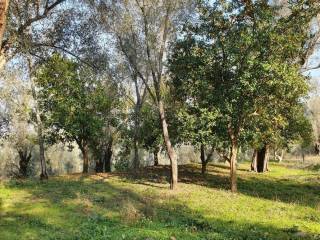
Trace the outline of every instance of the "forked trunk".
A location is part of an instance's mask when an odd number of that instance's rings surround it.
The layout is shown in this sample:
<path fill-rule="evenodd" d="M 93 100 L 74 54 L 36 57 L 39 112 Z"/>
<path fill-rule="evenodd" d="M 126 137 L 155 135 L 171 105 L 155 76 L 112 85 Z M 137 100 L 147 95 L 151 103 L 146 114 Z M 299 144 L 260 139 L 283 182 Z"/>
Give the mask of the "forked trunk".
<path fill-rule="evenodd" d="M 177 188 L 178 178 L 178 167 L 176 154 L 174 149 L 171 143 L 168 130 L 168 126 L 166 120 L 164 106 L 162 100 L 160 100 L 158 104 L 160 117 L 161 125 L 163 133 L 164 141 L 170 161 L 171 168 L 171 172 L 170 189 L 174 190 L 175 189 Z"/>
<path fill-rule="evenodd" d="M 230 173 L 231 191 L 233 192 L 237 192 L 237 158 L 238 146 L 236 141 L 232 141 L 231 151 L 230 156 Z"/>
<path fill-rule="evenodd" d="M 276 148 L 274 151 L 274 161 L 278 161 L 280 164 L 282 162 L 284 155 L 284 151 L 285 150 L 281 149 L 280 155 L 278 155 L 278 151 Z"/>

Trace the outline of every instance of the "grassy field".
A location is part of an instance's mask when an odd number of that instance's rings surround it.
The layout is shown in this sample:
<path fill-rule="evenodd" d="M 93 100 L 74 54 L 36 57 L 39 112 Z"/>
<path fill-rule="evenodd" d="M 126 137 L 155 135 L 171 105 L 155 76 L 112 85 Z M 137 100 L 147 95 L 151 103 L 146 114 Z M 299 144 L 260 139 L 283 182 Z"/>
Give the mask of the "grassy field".
<path fill-rule="evenodd" d="M 249 165 L 241 164 L 239 171 L 239 194 L 232 194 L 228 189 L 228 170 L 226 165 L 210 165 L 208 174 L 204 177 L 200 175 L 200 165 L 180 166 L 180 183 L 178 191 L 174 192 L 168 190 L 166 167 L 148 168 L 144 173 L 133 176 L 128 174 L 96 175 L 87 176 L 79 175 L 71 175 L 52 178 L 45 184 L 35 180 L 1 182 L 0 187 L 0 240 L 57 239 L 72 240 L 81 239 L 85 240 L 116 239 L 170 240 L 207 239 L 280 239 L 320 239 L 320 173 L 318 168 L 298 169 L 286 164 L 270 164 L 271 173 L 259 174 L 248 172 Z"/>

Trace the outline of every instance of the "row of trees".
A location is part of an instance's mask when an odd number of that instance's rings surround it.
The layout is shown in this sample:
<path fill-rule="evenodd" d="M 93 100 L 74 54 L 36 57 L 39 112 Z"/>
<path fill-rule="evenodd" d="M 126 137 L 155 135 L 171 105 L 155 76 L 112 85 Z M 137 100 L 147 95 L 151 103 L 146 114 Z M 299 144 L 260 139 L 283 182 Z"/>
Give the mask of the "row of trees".
<path fill-rule="evenodd" d="M 151 0 L 112 2 L 102 0 L 67 3 L 57 0 L 47 2 L 29 1 L 21 5 L 20 1 L 12 1 L 9 5 L 7 35 L 3 41 L 7 46 L 5 55 L 9 66 L 16 63 L 23 69 L 20 78 L 27 77 L 30 88 L 29 100 L 24 112 L 28 120 L 18 117 L 10 104 L 6 104 L 12 114 L 7 115 L 6 137 L 13 134 L 13 118 L 26 123 L 25 130 L 31 125 L 37 130 L 36 138 L 40 148 L 41 178 L 47 178 L 44 147 L 59 142 L 77 144 L 83 155 L 83 172 L 87 173 L 89 169 L 89 155 L 95 159 L 96 172 L 110 171 L 113 145 L 120 145 L 124 152 L 134 151 L 133 169 L 140 168 L 139 148 L 143 148 L 154 153 L 156 165 L 159 151 L 165 149 L 171 164 L 171 189 L 176 189 L 178 180 L 178 164 L 174 146 L 184 143 L 194 145 L 200 152 L 203 174 L 214 151 L 230 163 L 231 191 L 237 191 L 236 175 L 238 149 L 253 148 L 252 170 L 262 172 L 267 170 L 269 148 L 286 148 L 290 142 L 299 141 L 304 148 L 313 142 L 311 125 L 305 115 L 304 102 L 309 90 L 308 80 L 300 71 L 312 49 L 315 36 L 310 33 L 310 24 L 320 10 L 318 1 L 293 1 L 285 5 L 275 5 L 266 0 L 252 1 L 187 1 Z M 23 157 L 23 164 L 30 161 L 30 156 Z M 20 140 L 19 145 L 27 146 Z M 8 92 L 15 93 L 11 88 Z"/>

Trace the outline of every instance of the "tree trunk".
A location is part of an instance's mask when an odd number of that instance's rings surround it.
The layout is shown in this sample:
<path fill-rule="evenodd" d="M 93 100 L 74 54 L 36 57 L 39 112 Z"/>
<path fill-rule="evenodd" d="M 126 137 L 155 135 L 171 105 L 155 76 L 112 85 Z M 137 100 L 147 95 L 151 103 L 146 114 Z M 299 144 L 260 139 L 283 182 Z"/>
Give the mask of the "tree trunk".
<path fill-rule="evenodd" d="M 268 171 L 268 167 L 269 153 L 269 147 L 268 145 L 264 145 L 263 148 L 257 151 L 257 172 L 261 173 L 264 172 Z"/>
<path fill-rule="evenodd" d="M 205 145 L 203 144 L 201 144 L 200 149 L 200 156 L 202 167 L 202 174 L 205 174 L 207 171 L 207 166 L 209 162 L 212 157 L 215 150 L 214 146 L 213 148 L 212 146 L 210 150 L 207 154 L 205 150 Z"/>
<path fill-rule="evenodd" d="M 100 157 L 98 161 L 96 161 L 96 165 L 95 169 L 96 173 L 109 172 L 111 172 L 111 165 L 112 153 L 113 155 L 112 149 L 113 139 L 111 138 L 110 140 L 103 145 L 102 149 L 100 149 L 101 153 Z"/>
<path fill-rule="evenodd" d="M 232 144 L 230 156 L 230 173 L 231 191 L 233 192 L 237 192 L 237 161 L 238 145 L 236 141 L 234 141 L 236 140 L 232 141 Z"/>
<path fill-rule="evenodd" d="M 37 127 L 37 135 L 39 147 L 39 156 L 41 171 L 40 176 L 40 180 L 47 180 L 48 178 L 47 170 L 46 166 L 45 157 L 44 140 L 43 135 L 43 127 L 41 118 L 38 105 L 37 96 L 34 83 L 33 81 L 32 72 L 32 66 L 30 58 L 28 58 L 28 64 L 30 77 L 31 83 L 31 89 L 33 98 L 36 103 L 35 106 L 36 123 Z"/>
<path fill-rule="evenodd" d="M 207 163 L 205 153 L 205 147 L 202 143 L 201 145 L 200 150 L 200 155 L 202 167 L 201 172 L 203 174 L 205 174 L 207 169 Z"/>
<path fill-rule="evenodd" d="M 166 121 L 164 105 L 162 99 L 161 101 L 160 99 L 158 104 L 160 117 L 161 125 L 163 133 L 164 141 L 170 161 L 171 167 L 171 174 L 170 189 L 174 190 L 175 189 L 177 188 L 178 178 L 178 166 L 176 154 L 174 149 L 171 143 L 168 130 L 168 126 Z"/>
<path fill-rule="evenodd" d="M 88 173 L 89 169 L 89 158 L 88 153 L 89 155 L 88 150 L 88 144 L 86 143 L 84 143 L 83 146 L 80 147 L 81 150 L 83 155 L 83 172 L 84 174 Z"/>
<path fill-rule="evenodd" d="M 274 156 L 275 154 L 274 160 L 279 162 L 280 164 L 282 162 L 284 155 L 284 151 L 282 148 L 281 151 L 280 155 L 278 155 L 278 151 L 276 149 L 274 152 Z"/>
<path fill-rule="evenodd" d="M 140 166 L 139 153 L 138 140 L 135 133 L 134 140 L 134 152 L 133 167 L 135 170 L 139 169 Z"/>
<path fill-rule="evenodd" d="M 264 171 L 269 171 L 268 166 L 269 161 L 270 157 L 270 148 L 267 144 L 266 146 L 265 158 L 264 165 Z"/>
<path fill-rule="evenodd" d="M 137 97 L 134 112 L 134 137 L 134 160 L 133 165 L 134 169 L 138 169 L 140 167 L 139 148 L 139 140 L 140 124 L 140 120 L 141 110 L 144 98 L 146 93 L 146 89 L 145 88 L 141 97 L 141 94 L 138 82 L 137 74 L 134 74 L 133 76 L 133 80 L 135 85 L 136 99 Z"/>
<path fill-rule="evenodd" d="M 98 160 L 97 162 L 96 160 L 95 172 L 98 173 L 102 173 L 104 170 L 104 164 L 105 152 L 103 152 Z"/>
<path fill-rule="evenodd" d="M 320 155 L 320 143 L 318 142 L 316 142 L 315 145 L 315 153 L 316 155 Z"/>
<path fill-rule="evenodd" d="M 2 45 L 3 36 L 5 31 L 6 25 L 6 21 L 8 8 L 9 4 L 9 0 L 0 0 L 0 44 Z"/>
<path fill-rule="evenodd" d="M 28 150 L 18 150 L 19 158 L 20 158 L 19 165 L 19 176 L 22 177 L 28 177 L 28 169 L 31 158 L 31 150 L 28 154 Z"/>
<path fill-rule="evenodd" d="M 158 166 L 159 164 L 159 160 L 158 156 L 159 152 L 159 148 L 155 148 L 153 152 L 154 160 L 154 166 Z"/>
<path fill-rule="evenodd" d="M 252 158 L 251 167 L 251 171 L 257 172 L 257 151 L 255 148 L 253 154 Z"/>
<path fill-rule="evenodd" d="M 45 158 L 44 141 L 42 131 L 42 122 L 39 115 L 38 110 L 35 111 L 37 111 L 36 115 L 37 115 L 38 135 L 39 153 L 40 162 L 41 168 L 40 180 L 47 180 L 48 178 L 47 170 L 46 165 Z"/>
<path fill-rule="evenodd" d="M 279 159 L 279 162 L 283 162 L 282 161 L 284 157 L 284 150 L 282 148 L 281 153 L 281 155 Z"/>
<path fill-rule="evenodd" d="M 136 171 L 140 166 L 139 151 L 139 143 L 138 145 L 139 139 L 139 135 L 140 119 L 139 114 L 140 116 L 140 109 L 139 100 L 136 104 L 135 108 L 135 112 L 134 127 L 135 128 L 134 131 L 134 152 L 133 167 Z"/>
<path fill-rule="evenodd" d="M 0 0 L 0 46 L 2 46 L 4 33 L 5 33 L 7 19 L 7 15 L 9 4 L 9 0 Z M 0 70 L 2 70 L 3 69 L 6 62 L 5 52 L 4 48 L 1 48 L 0 53 Z"/>
<path fill-rule="evenodd" d="M 113 143 L 113 139 L 111 138 L 106 147 L 104 161 L 104 171 L 107 172 L 111 172 L 111 164 L 113 151 L 112 150 Z"/>

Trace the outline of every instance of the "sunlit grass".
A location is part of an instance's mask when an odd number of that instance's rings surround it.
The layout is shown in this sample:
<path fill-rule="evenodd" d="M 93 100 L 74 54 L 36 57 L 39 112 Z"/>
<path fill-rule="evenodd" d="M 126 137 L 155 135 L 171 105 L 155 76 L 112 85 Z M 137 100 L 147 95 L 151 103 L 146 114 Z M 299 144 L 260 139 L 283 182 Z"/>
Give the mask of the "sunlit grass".
<path fill-rule="evenodd" d="M 168 190 L 168 185 L 165 180 L 167 168 L 160 167 L 146 169 L 141 176 L 135 177 L 127 175 L 112 175 L 88 176 L 74 175 L 52 178 L 46 183 L 41 183 L 36 180 L 3 182 L 0 186 L 0 239 L 75 239 L 175 239 L 311 239 L 320 238 L 320 172 L 304 169 L 297 169 L 287 164 L 279 165 L 274 163 L 270 165 L 270 172 L 263 174 L 248 172 L 249 164 L 241 164 L 238 171 L 239 181 L 239 194 L 232 194 L 228 189 L 228 170 L 225 165 L 209 166 L 209 172 L 204 178 L 200 173 L 200 167 L 196 165 L 185 166 L 181 167 L 179 190 L 175 192 Z"/>

